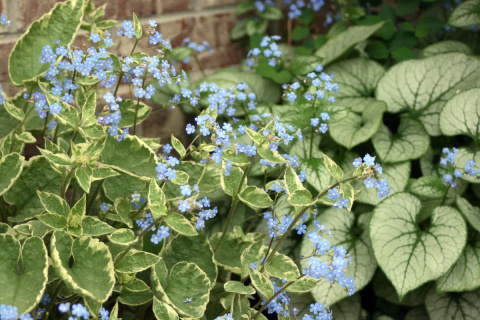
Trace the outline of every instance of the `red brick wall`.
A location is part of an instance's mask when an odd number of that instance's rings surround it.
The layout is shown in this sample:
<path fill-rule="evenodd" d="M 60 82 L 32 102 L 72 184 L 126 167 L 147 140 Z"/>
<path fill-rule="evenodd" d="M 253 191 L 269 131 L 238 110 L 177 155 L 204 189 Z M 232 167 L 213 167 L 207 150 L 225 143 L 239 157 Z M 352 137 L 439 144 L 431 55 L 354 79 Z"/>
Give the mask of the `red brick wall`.
<path fill-rule="evenodd" d="M 236 21 L 234 13 L 235 7 L 239 0 L 93 0 L 96 6 L 107 4 L 105 19 L 118 19 L 120 23 L 124 19 L 131 19 L 132 13 L 136 13 L 142 23 L 146 25 L 149 19 L 156 20 L 159 25 L 159 29 L 163 36 L 170 39 L 174 47 L 179 45 L 185 37 L 191 37 L 194 42 L 208 41 L 214 50 L 214 54 L 204 53 L 198 57 L 206 70 L 210 71 L 217 68 L 237 64 L 243 53 L 241 48 L 230 42 L 229 34 Z M 6 14 L 11 21 L 10 27 L 0 30 L 0 53 L 3 58 L 0 67 L 0 83 L 8 95 L 14 94 L 18 90 L 9 84 L 7 58 L 16 41 L 31 23 L 52 9 L 59 0 L 0 0 L 0 11 Z M 132 44 L 130 39 L 114 37 L 115 49 L 117 54 L 129 54 Z M 146 38 L 143 43 L 139 43 L 138 50 L 144 50 L 148 45 Z M 82 37 L 77 41 L 83 41 Z"/>
<path fill-rule="evenodd" d="M 218 68 L 237 64 L 243 54 L 242 48 L 230 42 L 229 34 L 236 21 L 234 13 L 236 5 L 240 0 L 93 0 L 96 6 L 107 4 L 105 19 L 118 19 L 120 26 L 123 19 L 132 19 L 132 13 L 135 12 L 145 27 L 150 19 L 157 20 L 160 33 L 166 38 L 170 39 L 173 47 L 180 45 L 184 38 L 188 37 L 197 42 L 208 41 L 214 50 L 213 54 L 205 53 L 199 54 L 199 59 L 207 74 Z M 11 96 L 19 90 L 10 84 L 8 73 L 8 56 L 15 43 L 32 22 L 51 10 L 59 0 L 0 0 L 0 12 L 4 12 L 11 21 L 10 27 L 0 30 L 0 54 L 3 58 L 0 64 L 0 84 L 7 95 Z M 155 137 L 161 137 L 163 141 L 168 141 L 172 132 L 181 138 L 185 138 L 184 130 L 186 121 L 181 111 L 166 109 L 146 102 L 152 106 L 154 111 L 151 116 L 137 131 L 146 136 Z M 117 37 L 116 30 L 112 32 L 115 45 L 113 49 L 118 55 L 128 55 L 133 45 L 132 39 Z M 145 39 L 137 45 L 137 51 L 145 51 L 153 55 L 155 49 L 148 44 L 149 40 Z M 83 35 L 76 40 L 76 45 L 81 46 L 85 39 Z M 197 70 L 191 70 L 191 75 L 194 79 L 199 77 Z M 120 93 L 129 91 L 121 88 Z"/>

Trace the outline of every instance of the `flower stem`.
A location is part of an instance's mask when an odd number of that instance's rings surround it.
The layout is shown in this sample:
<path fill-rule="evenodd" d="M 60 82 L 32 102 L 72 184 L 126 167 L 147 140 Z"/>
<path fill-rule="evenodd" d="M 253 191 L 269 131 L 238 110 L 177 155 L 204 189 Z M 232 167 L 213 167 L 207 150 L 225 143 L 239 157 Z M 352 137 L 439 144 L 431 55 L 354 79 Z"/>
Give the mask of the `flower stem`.
<path fill-rule="evenodd" d="M 273 249 L 268 257 L 265 261 L 265 263 L 260 271 L 263 272 L 266 263 L 270 262 L 273 258 L 273 257 L 287 237 L 290 232 L 295 226 L 302 216 L 312 205 L 310 205 L 303 208 L 297 215 L 293 221 L 289 226 L 287 230 L 282 236 Z M 354 176 L 343 180 L 332 185 L 319 194 L 314 198 L 314 204 L 321 198 L 328 193 L 328 190 L 332 189 L 346 182 L 354 180 L 360 177 L 360 175 Z"/>

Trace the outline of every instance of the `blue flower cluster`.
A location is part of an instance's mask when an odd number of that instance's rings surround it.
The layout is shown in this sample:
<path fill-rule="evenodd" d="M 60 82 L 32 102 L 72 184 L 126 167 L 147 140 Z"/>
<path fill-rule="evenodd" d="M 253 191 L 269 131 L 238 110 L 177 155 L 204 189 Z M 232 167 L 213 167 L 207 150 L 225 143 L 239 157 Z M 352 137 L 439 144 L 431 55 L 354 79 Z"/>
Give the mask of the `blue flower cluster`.
<path fill-rule="evenodd" d="M 158 163 L 156 168 L 157 174 L 157 179 L 162 180 L 160 181 L 165 181 L 169 180 L 170 181 L 176 178 L 176 171 L 173 167 L 177 166 L 180 162 L 176 157 L 167 155 L 172 151 L 171 145 L 167 144 L 163 146 L 163 151 L 164 153 L 161 159 L 161 162 Z"/>
<path fill-rule="evenodd" d="M 253 3 L 257 11 L 261 13 L 265 12 L 266 8 L 266 6 L 275 6 L 275 3 L 271 0 L 257 0 Z"/>
<path fill-rule="evenodd" d="M 216 320 L 235 320 L 231 314 L 232 313 L 226 313 L 226 314 L 222 316 L 218 316 L 218 317 L 214 319 Z"/>
<path fill-rule="evenodd" d="M 193 50 L 194 54 L 198 53 L 202 53 L 206 51 L 210 52 L 208 53 L 213 53 L 214 51 L 213 49 L 207 41 L 203 41 L 202 43 L 197 43 L 192 41 L 190 37 L 186 37 L 182 42 L 182 45 Z M 190 61 L 190 56 L 185 59 L 181 62 L 187 63 L 191 62 Z"/>
<path fill-rule="evenodd" d="M 273 36 L 265 36 L 262 40 L 260 44 L 260 48 L 254 48 L 248 52 L 246 61 L 245 62 L 247 66 L 252 67 L 255 63 L 255 59 L 262 57 L 268 58 L 268 64 L 271 66 L 275 66 L 281 61 L 280 59 L 282 55 L 282 51 L 279 50 L 279 45 L 275 42 L 282 38 L 279 36 L 275 35 Z"/>
<path fill-rule="evenodd" d="M 323 256 L 331 249 L 331 243 L 323 236 L 326 232 L 331 238 L 332 234 L 325 226 L 321 224 L 319 220 L 314 220 L 314 230 L 309 231 L 307 235 L 308 240 L 313 243 L 314 251 L 311 255 L 308 261 L 309 268 L 304 268 L 303 273 L 307 276 L 317 279 L 323 279 L 331 283 L 338 282 L 340 285 L 348 290 L 349 295 L 351 295 L 355 292 L 356 288 L 354 285 L 353 277 L 345 277 L 346 266 L 351 263 L 351 258 L 342 246 L 333 246 L 333 256 L 332 261 L 326 261 Z"/>
<path fill-rule="evenodd" d="M 63 303 L 59 304 L 58 308 L 59 312 L 64 314 L 68 314 L 72 315 L 67 319 L 89 319 L 91 315 L 89 311 L 88 311 L 86 307 L 79 303 L 75 304 L 72 304 L 68 302 Z M 101 311 L 100 309 L 99 318 L 95 317 L 95 319 L 108 320 L 109 318 L 109 311 L 102 307 Z"/>
<path fill-rule="evenodd" d="M 193 187 L 193 191 L 197 194 L 192 196 L 192 188 L 188 185 L 184 185 L 180 186 L 180 193 L 186 198 L 179 200 L 178 207 L 177 207 L 180 212 L 184 213 L 188 211 L 196 209 L 200 210 L 196 219 L 196 229 L 199 230 L 203 229 L 205 226 L 205 221 L 213 218 L 217 215 L 218 211 L 217 207 L 211 208 L 210 200 L 206 197 L 197 201 L 195 199 L 200 192 L 198 185 L 195 184 Z"/>
<path fill-rule="evenodd" d="M 463 174 L 467 175 L 471 177 L 475 177 L 480 174 L 480 169 L 476 169 L 476 162 L 472 160 L 468 160 L 464 167 L 464 173 L 457 169 L 455 169 L 455 161 L 454 163 L 455 158 L 459 153 L 460 150 L 456 148 L 452 148 L 452 151 L 448 148 L 443 148 L 442 153 L 446 157 L 441 157 L 440 161 L 440 165 L 445 167 L 451 172 L 444 175 L 443 174 L 443 178 L 444 182 L 448 183 L 452 187 L 456 186 L 455 178 L 459 178 L 463 176 Z"/>
<path fill-rule="evenodd" d="M 295 19 L 299 18 L 302 14 L 302 9 L 306 8 L 310 8 L 312 11 L 317 12 L 325 5 L 325 1 L 323 0 L 284 0 L 284 4 L 288 6 L 289 9 L 288 14 L 289 19 Z"/>
<path fill-rule="evenodd" d="M 156 233 L 152 235 L 151 240 L 152 243 L 156 245 L 157 244 L 170 235 L 169 230 L 170 232 L 170 227 L 160 226 Z M 153 219 L 152 222 L 153 224 Z M 153 231 L 153 228 L 152 229 Z"/>
<path fill-rule="evenodd" d="M 0 320 L 18 320 L 16 319 L 25 320 L 31 320 L 33 319 L 31 315 L 29 313 L 23 314 L 19 317 L 18 312 L 18 308 L 14 306 L 6 305 L 2 304 L 1 306 L 0 304 Z"/>
<path fill-rule="evenodd" d="M 280 218 L 275 212 L 274 206 L 271 206 L 272 211 L 267 211 L 263 213 L 263 218 L 267 221 L 268 233 L 271 238 L 276 238 L 274 237 L 280 236 L 287 232 L 288 229 L 293 222 L 294 218 L 293 219 L 292 215 L 287 214 Z M 305 222 L 308 217 L 308 213 L 304 213 L 302 217 L 302 222 L 296 226 L 298 234 L 303 234 L 306 230 Z"/>
<path fill-rule="evenodd" d="M 333 103 L 337 100 L 329 93 L 333 92 L 338 93 L 339 88 L 337 83 L 334 83 L 333 80 L 334 76 L 326 74 L 323 70 L 323 66 L 318 64 L 315 68 L 315 72 L 308 73 L 306 77 L 303 81 L 305 86 L 310 86 L 310 89 L 304 94 L 304 98 L 309 101 L 315 104 L 316 100 L 323 100 L 327 96 L 327 100 Z M 301 86 L 299 82 L 295 82 L 291 84 L 283 84 L 284 93 L 284 97 L 287 101 L 292 103 L 297 101 L 299 90 Z M 313 93 L 310 91 L 311 89 Z"/>
<path fill-rule="evenodd" d="M 374 173 L 367 170 L 366 173 L 364 172 L 367 176 L 370 175 L 367 179 L 364 180 L 364 185 L 368 188 L 375 188 L 377 191 L 377 195 L 380 199 L 386 196 L 388 197 L 390 193 L 389 185 L 387 179 L 376 180 L 372 177 Z M 359 157 L 353 160 L 353 164 L 355 168 L 360 167 L 363 163 L 367 167 L 372 167 L 380 176 L 383 172 L 383 169 L 379 163 L 375 164 L 375 157 L 371 156 L 367 153 L 363 158 Z"/>

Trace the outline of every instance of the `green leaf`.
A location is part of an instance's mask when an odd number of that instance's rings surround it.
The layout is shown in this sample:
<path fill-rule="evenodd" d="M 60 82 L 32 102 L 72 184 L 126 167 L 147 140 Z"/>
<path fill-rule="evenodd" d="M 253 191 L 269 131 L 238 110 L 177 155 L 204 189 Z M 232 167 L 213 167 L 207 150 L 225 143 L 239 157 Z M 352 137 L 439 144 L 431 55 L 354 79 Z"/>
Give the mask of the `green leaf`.
<path fill-rule="evenodd" d="M 215 233 L 210 239 L 210 243 L 212 248 L 216 248 L 215 254 L 214 258 L 217 264 L 218 265 L 223 267 L 227 270 L 231 271 L 235 273 L 240 274 L 242 269 L 242 264 L 241 257 L 242 259 L 242 254 L 252 243 L 252 241 L 243 239 L 231 232 L 227 232 L 222 242 L 218 248 L 216 247 L 218 243 L 222 233 Z"/>
<path fill-rule="evenodd" d="M 437 294 L 433 288 L 426 297 L 425 305 L 431 320 L 432 319 L 456 319 L 461 320 L 480 319 L 480 310 L 477 306 L 480 298 L 480 290 L 460 293 L 462 294 L 450 293 Z"/>
<path fill-rule="evenodd" d="M 295 283 L 290 286 L 285 290 L 286 292 L 301 293 L 310 292 L 321 280 L 316 279 L 308 277 L 305 277 L 295 281 Z"/>
<path fill-rule="evenodd" d="M 279 278 L 284 279 L 289 281 L 293 281 L 300 277 L 300 273 L 297 266 L 293 260 L 287 256 L 282 254 L 278 253 L 272 259 L 269 263 L 265 264 L 265 270 L 270 276 Z"/>
<path fill-rule="evenodd" d="M 356 45 L 361 42 L 369 38 L 375 32 L 383 26 L 383 21 L 374 25 L 366 26 L 353 26 L 342 32 L 332 37 L 319 49 L 314 54 L 324 58 L 323 65 L 327 65 L 339 58 L 350 50 Z"/>
<path fill-rule="evenodd" d="M 251 295 L 255 294 L 256 291 L 252 287 L 246 286 L 241 282 L 239 281 L 228 281 L 224 284 L 224 288 L 226 292 L 230 292 L 235 293 L 246 295 Z"/>
<path fill-rule="evenodd" d="M 168 280 L 168 284 L 165 290 L 166 295 L 176 309 L 180 311 L 180 313 L 188 317 L 198 318 L 202 317 L 206 309 L 207 304 L 209 300 L 209 295 L 211 284 L 206 274 L 195 264 L 186 262 L 179 262 L 172 268 Z M 184 301 L 189 298 L 193 301 L 187 304 Z"/>
<path fill-rule="evenodd" d="M 247 36 L 246 27 L 247 24 L 250 19 L 242 19 L 236 23 L 232 29 L 230 34 L 230 38 L 233 40 L 237 40 Z"/>
<path fill-rule="evenodd" d="M 20 121 L 24 121 L 23 120 L 25 116 L 24 112 L 19 108 L 12 103 L 4 100 L 3 105 L 5 109 L 11 116 Z"/>
<path fill-rule="evenodd" d="M 291 71 L 299 75 L 305 75 L 311 72 L 315 71 L 315 68 L 322 63 L 322 59 L 316 56 L 295 56 L 290 63 L 290 71 Z"/>
<path fill-rule="evenodd" d="M 30 132 L 26 131 L 24 132 L 23 132 L 19 135 L 15 135 L 18 140 L 24 143 L 29 144 L 37 142 L 35 138 Z"/>
<path fill-rule="evenodd" d="M 345 209 L 339 209 L 330 208 L 320 214 L 319 219 L 335 236 L 329 240 L 333 246 L 342 246 L 350 255 L 352 260 L 352 264 L 347 266 L 346 270 L 345 277 L 352 276 L 355 280 L 355 285 L 358 291 L 362 289 L 371 281 L 377 267 L 377 263 L 373 254 L 372 245 L 370 241 L 368 224 L 370 219 L 371 214 L 367 213 L 359 215 Z M 332 284 L 327 281 L 320 281 L 311 292 L 316 301 L 331 305 L 348 296 L 347 290 L 336 283 Z M 304 256 L 310 256 L 313 251 L 313 246 L 311 241 L 304 237 L 301 248 L 301 254 Z M 308 267 L 308 259 L 303 259 L 301 263 L 302 268 Z M 321 257 L 322 261 L 326 262 L 329 260 Z M 314 229 L 312 224 L 308 230 Z"/>
<path fill-rule="evenodd" d="M 174 212 L 170 212 L 165 216 L 164 220 L 167 225 L 175 231 L 181 234 L 188 236 L 195 236 L 198 234 L 197 232 L 190 222 L 182 215 Z"/>
<path fill-rule="evenodd" d="M 117 229 L 102 221 L 95 217 L 89 216 L 85 216 L 82 221 L 82 223 L 83 235 L 88 236 L 100 236 L 112 233 L 113 232 Z"/>
<path fill-rule="evenodd" d="M 304 190 L 305 188 L 301 182 L 293 167 L 289 165 L 286 169 L 284 179 L 285 184 L 287 191 L 289 195 L 293 194 L 296 190 Z"/>
<path fill-rule="evenodd" d="M 169 54 L 170 58 L 175 60 L 177 61 L 181 61 L 185 60 L 192 55 L 193 50 L 192 48 L 184 47 L 175 47 Z"/>
<path fill-rule="evenodd" d="M 39 59 L 42 53 L 42 48 L 46 45 L 54 46 L 54 40 L 60 40 L 60 45 L 67 46 L 72 43 L 79 29 L 83 16 L 84 0 L 73 0 L 65 2 L 59 3 L 49 12 L 33 23 L 29 28 L 20 38 L 15 45 L 10 55 L 8 63 L 9 75 L 12 82 L 15 86 L 22 86 L 25 81 L 31 80 L 50 68 L 48 64 L 42 64 Z"/>
<path fill-rule="evenodd" d="M 311 193 L 308 190 L 304 189 L 298 189 L 288 196 L 288 202 L 293 206 L 299 206 L 301 207 L 313 205 L 316 201 L 313 201 Z"/>
<path fill-rule="evenodd" d="M 222 168 L 221 182 L 222 189 L 229 195 L 233 197 L 235 197 L 237 193 L 239 190 L 240 183 L 242 182 L 242 178 L 244 173 L 243 170 L 238 167 L 234 166 L 232 166 L 230 173 L 227 177 L 224 172 L 225 172 L 224 168 Z M 245 187 L 245 183 L 244 183 L 242 187 Z"/>
<path fill-rule="evenodd" d="M 178 320 L 179 318 L 178 314 L 176 313 L 174 309 L 167 304 L 159 300 L 155 297 L 153 299 L 153 312 L 157 320 Z"/>
<path fill-rule="evenodd" d="M 310 33 L 310 32 L 309 28 L 299 25 L 294 28 L 293 27 L 292 35 L 292 39 L 295 41 L 299 41 L 307 37 Z"/>
<path fill-rule="evenodd" d="M 472 52 L 471 48 L 466 44 L 462 42 L 453 40 L 446 40 L 444 41 L 436 42 L 424 48 L 422 52 L 425 57 L 445 53 L 458 52 L 467 54 L 471 54 Z"/>
<path fill-rule="evenodd" d="M 249 271 L 253 286 L 255 287 L 257 291 L 267 299 L 272 297 L 274 293 L 274 288 L 269 278 L 264 274 L 263 274 L 256 270 L 250 268 Z"/>
<path fill-rule="evenodd" d="M 411 193 L 419 197 L 419 198 L 436 199 L 442 198 L 447 190 L 447 186 L 439 177 L 431 176 L 422 176 L 410 184 L 408 190 Z"/>
<path fill-rule="evenodd" d="M 392 134 L 388 128 L 382 123 L 377 133 L 372 138 L 372 143 L 381 161 L 387 163 L 393 163 L 416 159 L 422 156 L 428 150 L 430 139 L 422 125 L 422 124 L 415 120 L 403 116 L 396 134 Z"/>
<path fill-rule="evenodd" d="M 115 139 L 110 137 L 107 139 L 105 147 L 101 154 L 105 163 L 113 166 L 116 168 L 121 169 L 124 174 L 106 179 L 104 183 L 104 188 L 106 195 L 109 199 L 113 200 L 121 196 L 129 196 L 136 191 L 141 191 L 145 186 L 145 182 L 156 176 L 156 155 L 143 141 L 134 136 L 128 136 L 120 143 Z"/>
<path fill-rule="evenodd" d="M 269 207 L 274 203 L 270 197 L 264 190 L 257 187 L 251 186 L 247 186 L 249 187 L 244 188 L 239 195 L 239 199 L 246 204 L 254 209 L 259 208 L 265 208 Z"/>
<path fill-rule="evenodd" d="M 334 80 L 341 89 L 336 96 L 337 100 L 337 104 L 351 107 L 353 111 L 360 113 L 375 100 L 371 99 L 379 81 L 385 72 L 385 68 L 375 61 L 363 58 L 356 58 L 353 59 L 342 61 L 326 68 L 325 72 L 329 74 L 334 72 Z M 366 100 L 366 103 L 350 103 L 350 101 L 358 101 Z"/>
<path fill-rule="evenodd" d="M 432 283 L 427 283 L 414 290 L 409 292 L 400 300 L 395 289 L 384 273 L 379 269 L 373 280 L 373 288 L 375 293 L 378 297 L 382 298 L 391 303 L 398 305 L 412 307 L 420 306 L 424 304 L 425 297 L 430 289 L 433 285 Z"/>
<path fill-rule="evenodd" d="M 473 206 L 465 199 L 459 196 L 457 196 L 456 201 L 456 205 L 460 212 L 463 216 L 473 228 L 475 228 L 479 233 L 480 231 L 480 208 Z"/>
<path fill-rule="evenodd" d="M 452 13 L 447 22 L 450 25 L 454 27 L 462 28 L 480 24 L 480 0 L 468 0 L 458 5 Z"/>
<path fill-rule="evenodd" d="M 383 114 L 386 110 L 385 102 L 377 101 L 368 105 L 363 111 L 361 115 L 354 113 L 347 117 L 337 122 L 330 124 L 330 129 L 329 131 L 332 138 L 338 143 L 350 149 L 361 143 L 368 141 L 378 130 L 382 122 Z"/>
<path fill-rule="evenodd" d="M 480 233 L 473 231 L 469 236 L 465 247 L 460 257 L 449 271 L 438 279 L 437 279 L 436 284 L 437 292 L 458 292 L 474 290 L 480 287 Z"/>
<path fill-rule="evenodd" d="M 162 252 L 162 257 L 165 264 L 168 269 L 171 269 L 176 263 L 184 261 L 195 263 L 199 268 L 203 270 L 208 277 L 213 287 L 216 281 L 217 275 L 217 268 L 213 258 L 213 251 L 204 233 L 200 233 L 198 236 L 192 237 L 180 235 L 169 241 L 166 247 Z"/>
<path fill-rule="evenodd" d="M 44 211 L 44 208 L 37 195 L 36 191 L 57 192 L 60 190 L 61 178 L 60 174 L 53 169 L 45 157 L 37 156 L 31 158 L 25 164 L 22 172 L 13 185 L 4 195 L 6 202 L 17 207 L 19 213 L 13 217 L 9 217 L 10 220 L 17 222 L 29 219 Z"/>
<path fill-rule="evenodd" d="M 406 110 L 417 117 L 423 124 L 429 135 L 436 136 L 441 134 L 439 123 L 439 114 L 446 102 L 459 91 L 480 85 L 480 60 L 461 53 L 439 54 L 422 59 L 406 61 L 395 65 L 389 69 L 378 85 L 376 95 L 377 99 L 385 101 L 388 107 L 387 112 L 396 113 Z"/>
<path fill-rule="evenodd" d="M 142 27 L 138 19 L 138 18 L 134 12 L 133 15 L 133 24 L 135 32 L 135 36 L 137 40 L 141 39 L 142 37 Z"/>
<path fill-rule="evenodd" d="M 137 279 L 131 285 L 127 286 L 123 286 L 120 290 L 120 294 L 118 298 L 118 301 L 123 304 L 130 306 L 139 306 L 144 305 L 149 302 L 153 299 L 153 293 L 150 289 L 143 281 Z"/>
<path fill-rule="evenodd" d="M 129 99 L 124 99 L 119 103 L 120 107 L 119 110 L 121 111 L 122 117 L 119 123 L 119 128 L 130 127 L 134 125 L 135 115 L 135 111 L 137 108 L 137 119 L 136 124 L 140 124 L 146 119 L 147 119 L 151 112 L 152 108 L 140 101 L 136 101 Z"/>
<path fill-rule="evenodd" d="M 50 227 L 56 229 L 63 229 L 67 227 L 67 218 L 64 216 L 57 214 L 47 213 L 49 214 L 42 214 L 38 216 L 37 217 L 38 220 Z"/>
<path fill-rule="evenodd" d="M 68 221 L 68 226 L 67 230 L 72 234 L 79 237 L 83 235 L 82 221 L 85 215 L 86 207 L 86 194 L 84 194 L 77 202 L 73 207 L 70 214 Z"/>
<path fill-rule="evenodd" d="M 75 176 L 80 187 L 87 193 L 89 192 L 91 183 L 93 178 L 93 170 L 89 167 L 88 166 L 84 168 L 80 167 L 75 170 Z"/>
<path fill-rule="evenodd" d="M 377 41 L 368 42 L 370 43 L 366 46 L 365 51 L 368 55 L 370 58 L 378 60 L 387 59 L 389 55 L 389 51 L 388 49 L 382 41 L 376 40 Z"/>
<path fill-rule="evenodd" d="M 359 294 L 356 294 L 351 297 L 344 299 L 338 303 L 337 303 L 331 307 L 332 314 L 335 314 L 335 320 L 342 320 L 361 319 L 362 311 L 361 303 Z M 382 320 L 379 317 L 378 320 Z"/>
<path fill-rule="evenodd" d="M 128 245 L 132 244 L 137 241 L 137 239 L 133 231 L 129 229 L 125 229 L 121 228 L 123 229 L 119 229 L 108 236 L 109 241 L 116 244 L 124 245 Z"/>
<path fill-rule="evenodd" d="M 24 157 L 17 153 L 11 153 L 0 159 L 0 196 L 2 195 L 10 189 L 21 174 L 24 166 Z"/>
<path fill-rule="evenodd" d="M 283 14 L 281 10 L 278 6 L 272 5 L 266 5 L 264 11 L 259 13 L 260 16 L 268 20 L 278 20 L 283 19 Z"/>
<path fill-rule="evenodd" d="M 147 269 L 156 264 L 160 261 L 160 257 L 154 254 L 142 251 L 134 250 L 136 249 L 131 249 L 122 259 L 119 263 L 115 265 L 115 271 L 121 273 L 135 273 L 140 272 Z"/>
<path fill-rule="evenodd" d="M 382 201 L 376 208 L 370 222 L 370 235 L 375 256 L 380 266 L 395 287 L 400 299 L 408 292 L 431 280 L 435 279 L 444 274 L 455 262 L 461 253 L 466 241 L 466 227 L 465 222 L 459 213 L 451 207 L 437 207 L 433 212 L 430 228 L 423 232 L 416 223 L 416 217 L 421 208 L 421 203 L 415 196 L 404 193 L 398 193 Z M 438 241 L 440 237 L 442 241 Z"/>
<path fill-rule="evenodd" d="M 132 205 L 129 199 L 125 197 L 122 197 L 115 199 L 114 205 L 114 209 L 115 211 L 118 215 L 121 221 L 126 224 L 129 228 L 133 228 L 133 221 L 130 217 L 130 213 Z"/>
<path fill-rule="evenodd" d="M 342 181 L 343 177 L 343 172 L 339 166 L 330 158 L 324 154 L 322 153 L 325 162 L 325 166 L 333 178 L 334 178 L 338 181 Z"/>
<path fill-rule="evenodd" d="M 51 256 L 57 273 L 66 284 L 68 288 L 80 295 L 102 302 L 106 301 L 112 292 L 115 282 L 113 261 L 107 246 L 98 240 L 87 237 L 78 238 L 74 240 L 69 234 L 63 231 L 55 231 L 52 236 L 51 241 Z M 74 260 L 73 266 L 69 267 L 69 262 L 71 255 Z"/>
<path fill-rule="evenodd" d="M 408 1 L 400 1 L 397 5 L 396 9 L 396 13 L 398 16 L 407 14 L 412 12 L 418 9 L 420 4 L 420 0 L 410 0 Z"/>
<path fill-rule="evenodd" d="M 72 160 L 62 151 L 61 153 L 55 153 L 49 150 L 38 148 L 40 149 L 38 149 L 52 165 L 66 166 L 70 166 L 72 164 Z"/>
<path fill-rule="evenodd" d="M 444 106 L 440 114 L 440 128 L 443 134 L 447 136 L 462 135 L 460 134 L 468 135 L 478 142 L 480 139 L 480 88 L 475 88 L 461 92 L 451 98 Z"/>
<path fill-rule="evenodd" d="M 173 148 L 177 151 L 180 156 L 181 157 L 183 158 L 185 156 L 186 152 L 185 148 L 181 142 L 181 141 L 177 139 L 177 138 L 173 136 L 173 133 L 171 136 L 171 140 Z"/>
<path fill-rule="evenodd" d="M 39 237 L 31 237 L 24 241 L 23 245 L 11 235 L 5 234 L 0 234 L 0 265 L 0 300 L 2 304 L 14 306 L 18 308 L 18 313 L 22 314 L 30 311 L 39 303 L 47 284 L 48 274 L 48 258 L 47 251 L 43 242 Z"/>

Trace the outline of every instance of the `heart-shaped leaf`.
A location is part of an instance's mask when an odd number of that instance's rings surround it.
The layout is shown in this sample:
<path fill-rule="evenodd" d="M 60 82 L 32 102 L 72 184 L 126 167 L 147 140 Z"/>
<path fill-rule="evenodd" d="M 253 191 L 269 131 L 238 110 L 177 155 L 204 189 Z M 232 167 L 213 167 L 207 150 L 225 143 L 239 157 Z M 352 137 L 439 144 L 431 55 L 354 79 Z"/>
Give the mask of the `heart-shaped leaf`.
<path fill-rule="evenodd" d="M 61 179 L 61 175 L 55 170 L 51 166 L 44 156 L 31 157 L 25 164 L 22 172 L 13 185 L 4 195 L 5 201 L 17 207 L 19 214 L 13 217 L 9 217 L 10 220 L 16 222 L 23 221 L 32 218 L 45 210 L 37 195 L 37 191 L 56 192 L 60 191 Z"/>
<path fill-rule="evenodd" d="M 436 294 L 435 290 L 432 288 L 426 298 L 425 305 L 431 320 L 432 319 L 456 319 L 461 320 L 480 319 L 480 308 L 478 308 L 478 301 L 480 301 L 480 289 L 476 290 L 477 291 L 464 292 L 460 294 L 456 293 L 450 293 Z"/>
<path fill-rule="evenodd" d="M 370 235 L 372 242 L 375 256 L 380 266 L 395 287 L 400 299 L 408 292 L 431 280 L 435 279 L 444 274 L 453 265 L 460 255 L 465 245 L 466 237 L 466 224 L 459 212 L 450 207 L 438 207 L 433 211 L 430 227 L 423 231 L 416 223 L 417 214 L 421 211 L 421 203 L 415 196 L 405 193 L 398 193 L 381 202 L 376 208 L 370 222 Z"/>
<path fill-rule="evenodd" d="M 48 276 L 48 258 L 47 251 L 43 242 L 39 237 L 30 237 L 22 244 L 12 236 L 7 234 L 0 234 L 0 240 L 0 303 L 17 307 L 19 315 L 28 312 L 34 308 L 40 300 L 46 287 Z"/>
<path fill-rule="evenodd" d="M 349 149 L 350 149 L 357 145 L 369 140 L 378 130 L 382 122 L 383 114 L 386 110 L 386 106 L 384 102 L 376 101 L 368 105 L 363 111 L 361 115 L 354 113 L 343 119 L 330 125 L 330 134 L 335 141 Z"/>
<path fill-rule="evenodd" d="M 51 239 L 51 256 L 57 273 L 70 289 L 80 295 L 102 302 L 106 301 L 112 292 L 115 282 L 113 261 L 107 246 L 98 240 L 87 237 L 78 238 L 74 240 L 67 232 L 61 231 L 55 231 Z M 73 266 L 70 267 L 69 262 L 71 256 L 74 260 Z"/>
<path fill-rule="evenodd" d="M 382 162 L 387 163 L 391 163 L 402 162 L 408 160 L 416 159 L 423 155 L 428 149 L 430 140 L 421 123 L 416 120 L 405 117 L 401 119 L 400 125 L 396 134 L 392 134 L 388 127 L 383 124 L 380 127 L 378 131 L 372 138 L 372 142 L 375 149 Z"/>
<path fill-rule="evenodd" d="M 480 88 L 474 88 L 459 93 L 451 98 L 445 105 L 440 114 L 440 126 L 441 130 L 444 135 L 451 136 L 463 134 L 471 137 L 478 142 L 480 138 Z"/>
<path fill-rule="evenodd" d="M 184 262 L 180 262 L 173 266 L 168 279 L 168 284 L 165 290 L 165 292 L 173 306 L 184 315 L 190 317 L 199 318 L 203 316 L 208 302 L 211 285 L 210 281 L 205 273 L 198 266 L 193 263 Z M 191 302 L 185 303 L 186 299 L 191 299 Z"/>
<path fill-rule="evenodd" d="M 422 122 L 429 135 L 436 136 L 440 135 L 439 118 L 440 112 L 447 101 L 460 90 L 471 88 L 480 85 L 480 59 L 460 53 L 437 54 L 420 60 L 409 60 L 397 64 L 388 70 L 379 83 L 376 94 L 376 98 L 387 102 L 388 112 L 397 113 L 404 110 L 408 111 Z"/>
<path fill-rule="evenodd" d="M 16 180 L 20 175 L 23 169 L 24 163 L 24 157 L 17 153 L 11 153 L 0 159 L 0 196 L 2 195 L 10 189 Z"/>
<path fill-rule="evenodd" d="M 480 0 L 467 0 L 457 6 L 450 16 L 447 23 L 452 26 L 460 28 L 467 27 L 480 24 Z"/>
<path fill-rule="evenodd" d="M 451 269 L 446 274 L 439 278 L 436 282 L 438 292 L 460 292 L 473 290 L 480 287 L 480 233 L 473 231 L 469 233 L 469 237 L 466 245 L 460 257 Z"/>
<path fill-rule="evenodd" d="M 72 0 L 57 4 L 50 12 L 44 15 L 30 26 L 26 33 L 22 35 L 15 45 L 10 55 L 8 63 L 9 75 L 13 85 L 22 86 L 24 81 L 33 79 L 48 69 L 50 65 L 41 63 L 39 59 L 42 53 L 42 48 L 46 45 L 54 46 L 54 40 L 60 40 L 60 45 L 65 46 L 69 46 L 77 33 L 83 17 L 83 12 L 84 0 Z"/>
<path fill-rule="evenodd" d="M 335 96 L 339 105 L 350 107 L 353 111 L 361 113 L 369 105 L 375 100 L 371 98 L 377 86 L 379 80 L 385 72 L 385 68 L 373 60 L 362 58 L 357 58 L 339 62 L 332 65 L 324 71 L 329 74 L 334 73 L 334 82 L 336 82 L 341 89 Z M 364 103 L 357 103 L 361 101 Z"/>

